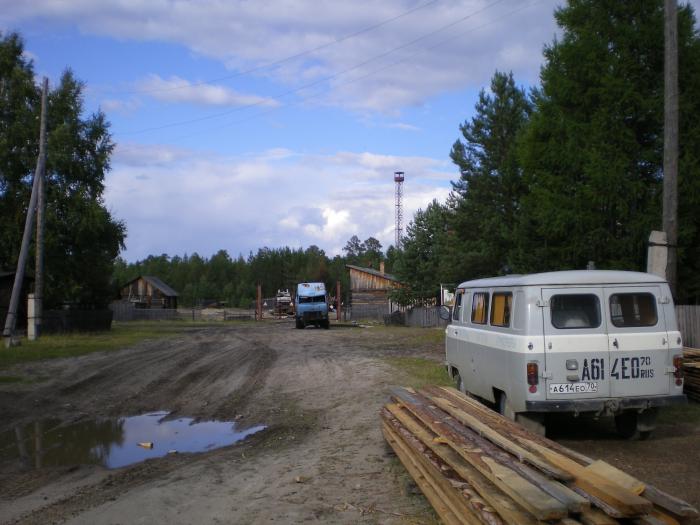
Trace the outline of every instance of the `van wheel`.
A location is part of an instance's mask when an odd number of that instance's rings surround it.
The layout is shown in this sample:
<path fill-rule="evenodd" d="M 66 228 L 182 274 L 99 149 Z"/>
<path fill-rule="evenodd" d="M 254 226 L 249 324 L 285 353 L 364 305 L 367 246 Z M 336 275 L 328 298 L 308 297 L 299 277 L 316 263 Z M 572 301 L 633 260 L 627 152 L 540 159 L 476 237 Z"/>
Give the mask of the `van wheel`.
<path fill-rule="evenodd" d="M 302 329 L 304 328 L 304 324 L 303 321 L 297 320 L 296 321 L 296 328 L 298 329 Z"/>
<path fill-rule="evenodd" d="M 637 413 L 633 411 L 627 411 L 615 416 L 615 425 L 617 433 L 622 439 L 631 439 L 637 434 Z"/>
<path fill-rule="evenodd" d="M 510 420 L 515 421 L 515 417 L 516 415 L 511 406 L 508 400 L 507 396 L 505 392 L 501 392 L 499 396 L 499 403 L 498 405 L 499 409 L 499 413 Z"/>
<path fill-rule="evenodd" d="M 456 373 L 453 377 L 454 382 L 457 389 L 458 390 L 463 393 L 466 394 L 466 390 L 462 379 L 460 374 Z"/>

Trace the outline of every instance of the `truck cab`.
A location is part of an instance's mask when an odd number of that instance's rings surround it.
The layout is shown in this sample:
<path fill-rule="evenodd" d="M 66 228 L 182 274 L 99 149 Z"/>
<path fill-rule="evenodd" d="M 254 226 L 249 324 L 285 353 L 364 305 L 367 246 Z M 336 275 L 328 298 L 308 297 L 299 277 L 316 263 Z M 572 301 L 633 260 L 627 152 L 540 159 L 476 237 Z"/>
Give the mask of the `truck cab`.
<path fill-rule="evenodd" d="M 295 298 L 295 323 L 297 329 L 302 329 L 310 324 L 327 329 L 329 328 L 328 305 L 328 301 L 324 283 L 314 282 L 305 282 L 297 284 L 297 292 Z"/>

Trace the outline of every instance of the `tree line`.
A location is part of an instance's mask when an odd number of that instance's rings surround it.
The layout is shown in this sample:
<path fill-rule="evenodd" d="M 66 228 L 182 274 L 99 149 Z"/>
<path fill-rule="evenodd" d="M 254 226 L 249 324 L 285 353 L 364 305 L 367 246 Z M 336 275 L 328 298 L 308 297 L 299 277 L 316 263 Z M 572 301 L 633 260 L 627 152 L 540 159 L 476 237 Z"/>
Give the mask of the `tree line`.
<path fill-rule="evenodd" d="M 488 90 L 481 90 L 473 118 L 460 125 L 461 134 L 449 153 L 460 174 L 446 203 L 433 202 L 412 218 L 394 272 L 411 287 L 394 294 L 406 302 L 436 296 L 440 283 L 457 283 L 472 278 L 517 273 L 586 268 L 591 260 L 598 269 L 645 270 L 649 232 L 662 229 L 661 199 L 663 175 L 664 17 L 663 2 L 604 2 L 593 0 L 572 0 L 554 12 L 562 35 L 545 47 L 539 86 L 528 92 L 517 86 L 512 74 L 496 72 Z M 700 302 L 700 42 L 691 6 L 679 6 L 678 27 L 680 118 L 678 281 L 677 301 L 685 304 Z"/>

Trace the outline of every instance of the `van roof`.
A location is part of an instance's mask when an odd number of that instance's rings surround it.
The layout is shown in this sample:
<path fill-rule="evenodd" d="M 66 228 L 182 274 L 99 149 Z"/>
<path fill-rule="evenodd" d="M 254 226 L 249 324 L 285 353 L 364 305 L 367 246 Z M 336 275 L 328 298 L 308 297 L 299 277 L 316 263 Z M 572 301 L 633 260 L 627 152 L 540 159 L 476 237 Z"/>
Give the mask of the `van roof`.
<path fill-rule="evenodd" d="M 627 271 L 597 270 L 572 270 L 520 275 L 512 275 L 472 280 L 461 283 L 458 288 L 514 286 L 525 286 L 544 285 L 548 286 L 571 285 L 601 285 L 645 283 L 666 283 L 665 279 L 656 275 L 647 273 Z"/>

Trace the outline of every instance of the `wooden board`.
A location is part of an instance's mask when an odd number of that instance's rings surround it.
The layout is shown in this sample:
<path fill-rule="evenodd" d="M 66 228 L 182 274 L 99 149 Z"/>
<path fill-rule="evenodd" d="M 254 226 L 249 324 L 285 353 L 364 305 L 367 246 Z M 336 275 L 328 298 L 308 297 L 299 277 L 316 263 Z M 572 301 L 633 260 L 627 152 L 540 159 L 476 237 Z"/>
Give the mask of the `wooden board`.
<path fill-rule="evenodd" d="M 591 472 L 612 482 L 637 495 L 642 494 L 646 487 L 644 483 L 636 479 L 630 475 L 601 460 L 599 460 L 587 466 L 584 470 Z"/>

